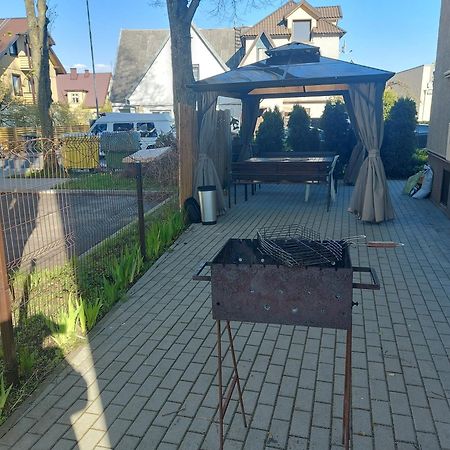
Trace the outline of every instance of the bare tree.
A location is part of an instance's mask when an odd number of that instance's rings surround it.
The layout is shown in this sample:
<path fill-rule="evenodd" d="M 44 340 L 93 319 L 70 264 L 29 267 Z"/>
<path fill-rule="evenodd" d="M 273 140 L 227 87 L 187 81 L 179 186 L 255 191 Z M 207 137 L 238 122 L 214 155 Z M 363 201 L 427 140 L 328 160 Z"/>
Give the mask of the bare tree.
<path fill-rule="evenodd" d="M 239 3 L 241 8 L 252 8 L 271 3 L 267 0 L 248 0 L 245 2 L 239 2 L 236 0 L 166 0 L 168 14 L 170 26 L 172 62 L 174 110 L 176 122 L 178 127 L 178 116 L 177 105 L 180 103 L 195 106 L 195 96 L 192 90 L 185 87 L 194 82 L 192 66 L 190 28 L 195 14 L 201 2 L 208 3 L 212 6 L 212 14 L 220 14 L 226 12 L 233 17 L 237 17 L 237 8 Z M 160 4 L 160 1 L 150 2 L 156 4 Z"/>
<path fill-rule="evenodd" d="M 48 10 L 47 0 L 24 0 L 25 4 L 31 48 L 31 54 L 33 69 L 33 80 L 35 91 L 37 94 L 37 103 L 39 114 L 39 118 L 43 137 L 49 138 L 53 136 L 53 124 L 51 119 L 50 110 L 52 99 L 50 76 L 49 51 L 49 39 L 48 30 L 49 20 L 47 12 Z"/>
<path fill-rule="evenodd" d="M 194 82 L 192 67 L 191 44 L 191 40 L 190 29 L 194 15 L 200 3 L 200 0 L 166 0 L 170 27 L 173 82 L 173 93 L 175 117 L 177 122 L 179 121 L 177 107 L 178 103 L 195 106 L 195 94 L 185 86 Z"/>

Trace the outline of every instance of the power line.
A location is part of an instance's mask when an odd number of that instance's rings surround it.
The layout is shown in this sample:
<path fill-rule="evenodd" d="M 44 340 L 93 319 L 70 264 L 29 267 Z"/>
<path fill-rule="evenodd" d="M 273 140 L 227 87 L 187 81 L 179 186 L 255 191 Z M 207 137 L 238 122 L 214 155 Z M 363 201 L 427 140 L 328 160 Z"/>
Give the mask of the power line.
<path fill-rule="evenodd" d="M 89 36 L 92 66 L 93 78 L 94 90 L 96 109 L 97 119 L 99 116 L 99 110 L 97 93 L 96 84 L 96 76 L 95 67 L 94 56 L 93 45 L 91 29 L 90 13 L 89 8 L 89 0 L 86 0 L 87 17 L 88 21 Z"/>

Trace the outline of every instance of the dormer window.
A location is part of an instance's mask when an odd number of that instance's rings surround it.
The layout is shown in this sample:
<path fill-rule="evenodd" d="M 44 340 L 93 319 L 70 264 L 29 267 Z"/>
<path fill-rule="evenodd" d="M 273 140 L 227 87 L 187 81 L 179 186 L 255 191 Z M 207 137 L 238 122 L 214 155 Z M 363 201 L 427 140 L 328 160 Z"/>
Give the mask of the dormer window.
<path fill-rule="evenodd" d="M 14 42 L 14 43 L 10 45 L 9 50 L 9 55 L 12 56 L 17 56 L 18 54 L 18 50 L 17 41 Z"/>
<path fill-rule="evenodd" d="M 309 42 L 311 33 L 311 20 L 294 20 L 292 26 L 292 33 L 291 42 Z"/>

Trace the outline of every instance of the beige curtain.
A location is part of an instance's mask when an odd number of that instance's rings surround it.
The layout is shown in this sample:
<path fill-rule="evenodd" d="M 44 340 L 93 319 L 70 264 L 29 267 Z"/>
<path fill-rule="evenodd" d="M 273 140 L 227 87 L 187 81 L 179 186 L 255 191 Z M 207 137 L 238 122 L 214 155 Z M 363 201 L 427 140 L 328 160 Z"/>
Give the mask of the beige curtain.
<path fill-rule="evenodd" d="M 383 99 L 384 83 L 377 83 L 373 82 L 350 85 L 349 96 L 354 112 L 361 142 L 368 151 L 368 156 L 364 161 L 359 172 L 348 210 L 362 220 L 377 223 L 394 218 L 394 213 L 389 193 L 384 169 L 380 154 L 380 149 L 383 138 Z"/>
<path fill-rule="evenodd" d="M 344 177 L 344 184 L 354 185 L 362 165 L 366 156 L 366 152 L 364 147 L 362 143 L 358 137 L 358 140 L 352 151 L 348 164 L 345 170 Z"/>
<path fill-rule="evenodd" d="M 217 93 L 213 92 L 204 92 L 200 98 L 198 106 L 199 112 L 199 148 L 193 187 L 194 195 L 198 200 L 198 187 L 212 185 L 216 186 L 217 191 L 217 206 L 219 214 L 224 213 L 226 209 L 226 204 L 222 185 L 213 161 L 211 158 L 218 149 L 215 143 L 218 114 L 216 109 L 217 101 Z"/>
<path fill-rule="evenodd" d="M 259 113 L 260 97 L 248 96 L 242 100 L 242 111 L 240 131 L 241 139 L 241 150 L 239 156 L 239 161 L 242 161 L 251 157 L 251 143 Z"/>
<path fill-rule="evenodd" d="M 360 138 L 359 133 L 357 122 L 354 111 L 352 103 L 348 93 L 344 93 L 344 98 L 351 125 L 357 139 L 357 142 L 352 151 L 349 161 L 345 170 L 344 177 L 344 183 L 347 184 L 354 185 L 356 181 L 358 175 L 363 162 L 366 157 L 366 151 L 362 143 Z"/>

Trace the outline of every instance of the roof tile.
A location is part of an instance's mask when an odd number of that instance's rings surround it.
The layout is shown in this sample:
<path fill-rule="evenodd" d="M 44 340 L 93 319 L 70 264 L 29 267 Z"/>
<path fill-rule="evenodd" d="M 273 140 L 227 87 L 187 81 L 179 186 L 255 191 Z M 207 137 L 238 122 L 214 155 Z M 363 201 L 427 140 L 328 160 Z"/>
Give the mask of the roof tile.
<path fill-rule="evenodd" d="M 285 18 L 288 15 L 301 4 L 291 0 L 289 1 L 243 33 L 242 36 L 247 37 L 255 37 L 264 32 L 272 36 L 288 36 L 291 34 L 289 29 L 286 27 Z M 342 12 L 340 6 L 334 6 L 314 7 L 306 2 L 302 2 L 310 8 L 318 13 L 316 14 L 320 17 L 318 26 L 313 28 L 312 32 L 319 34 L 344 34 L 343 30 L 328 21 L 336 21 L 342 17 Z"/>

